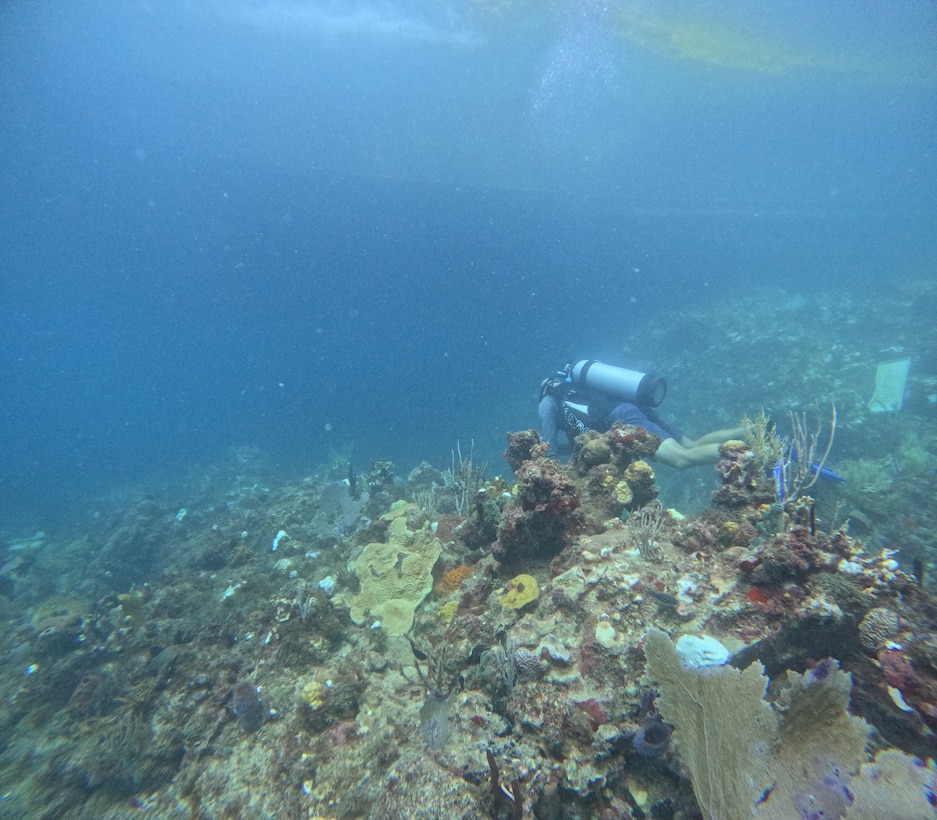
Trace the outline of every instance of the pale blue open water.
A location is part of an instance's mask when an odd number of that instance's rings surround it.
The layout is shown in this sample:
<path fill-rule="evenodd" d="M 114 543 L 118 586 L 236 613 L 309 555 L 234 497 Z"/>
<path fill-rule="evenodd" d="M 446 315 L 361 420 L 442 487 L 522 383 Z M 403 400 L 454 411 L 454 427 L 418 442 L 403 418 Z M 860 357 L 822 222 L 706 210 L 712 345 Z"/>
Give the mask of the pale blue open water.
<path fill-rule="evenodd" d="M 474 439 L 477 456 L 497 460 L 505 431 L 534 426 L 538 382 L 570 358 L 605 357 L 628 367 L 654 364 L 627 361 L 628 333 L 661 315 L 776 285 L 792 296 L 816 291 L 873 292 L 901 272 L 937 269 L 937 12 L 930 2 L 551 2 L 228 0 L 224 2 L 9 2 L 0 11 L 0 510 L 8 522 L 160 473 L 210 462 L 235 446 L 259 446 L 289 469 L 306 470 L 347 449 L 363 464 L 387 457 L 406 469 L 425 459 L 444 465 L 455 442 Z"/>

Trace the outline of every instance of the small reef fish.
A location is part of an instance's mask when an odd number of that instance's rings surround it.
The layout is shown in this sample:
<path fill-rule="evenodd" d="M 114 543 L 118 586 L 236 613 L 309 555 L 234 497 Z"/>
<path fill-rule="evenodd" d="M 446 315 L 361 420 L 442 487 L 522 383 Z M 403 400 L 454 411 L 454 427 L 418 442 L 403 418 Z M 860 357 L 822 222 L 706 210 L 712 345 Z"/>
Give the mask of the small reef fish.
<path fill-rule="evenodd" d="M 656 590 L 648 590 L 647 594 L 662 606 L 676 609 L 679 605 L 680 601 L 677 597 L 669 593 L 664 592 L 660 592 Z"/>

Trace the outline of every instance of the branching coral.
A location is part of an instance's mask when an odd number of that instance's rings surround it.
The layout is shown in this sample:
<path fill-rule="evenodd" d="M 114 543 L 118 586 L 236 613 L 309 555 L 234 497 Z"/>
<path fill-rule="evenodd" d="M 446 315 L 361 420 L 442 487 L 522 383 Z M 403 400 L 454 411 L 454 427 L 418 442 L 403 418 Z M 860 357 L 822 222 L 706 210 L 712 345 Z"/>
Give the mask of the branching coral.
<path fill-rule="evenodd" d="M 790 413 L 792 432 L 790 437 L 784 440 L 784 451 L 776 469 L 776 476 L 779 484 L 778 491 L 780 502 L 786 505 L 795 502 L 811 488 L 820 477 L 825 463 L 831 451 L 837 426 L 837 413 L 835 405 L 831 405 L 830 425 L 828 431 L 824 432 L 822 420 L 818 418 L 814 432 L 808 430 L 806 413 Z"/>
<path fill-rule="evenodd" d="M 771 421 L 770 417 L 761 409 L 759 413 L 751 417 L 746 416 L 742 418 L 741 423 L 746 432 L 746 441 L 754 455 L 756 463 L 763 469 L 772 469 L 784 455 L 784 442 L 777 432 L 776 426 Z"/>
<path fill-rule="evenodd" d="M 634 544 L 643 558 L 650 560 L 660 557 L 661 550 L 658 540 L 665 521 L 665 514 L 659 502 L 655 502 L 647 505 L 629 517 L 627 524 Z"/>

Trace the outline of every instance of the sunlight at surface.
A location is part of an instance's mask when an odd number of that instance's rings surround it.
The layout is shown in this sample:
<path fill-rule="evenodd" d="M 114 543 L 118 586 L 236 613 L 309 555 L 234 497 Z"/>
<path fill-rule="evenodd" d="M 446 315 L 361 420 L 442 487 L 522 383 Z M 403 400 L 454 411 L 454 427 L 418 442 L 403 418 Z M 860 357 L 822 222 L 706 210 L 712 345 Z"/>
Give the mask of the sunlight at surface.
<path fill-rule="evenodd" d="M 807 71 L 840 76 L 865 84 L 937 85 L 937 50 L 932 48 L 937 23 L 932 12 L 904 3 L 892 14 L 846 13 L 832 20 L 823 10 L 808 4 L 782 12 L 770 4 L 676 4 L 665 6 L 637 2 L 600 2 L 592 0 L 457 0 L 429 3 L 416 1 L 332 3 L 303 0 L 272 0 L 260 3 L 232 4 L 225 11 L 259 28 L 288 34 L 332 39 L 351 38 L 463 48 L 490 46 L 492 39 L 522 51 L 530 34 L 575 24 L 577 20 L 599 21 L 608 34 L 664 58 L 762 75 L 784 75 Z"/>
<path fill-rule="evenodd" d="M 671 58 L 695 61 L 733 70 L 779 75 L 806 69 L 851 76 L 864 82 L 899 84 L 931 84 L 937 81 L 937 56 L 909 40 L 911 35 L 896 38 L 875 48 L 843 38 L 837 44 L 819 36 L 814 43 L 806 42 L 800 46 L 788 41 L 783 32 L 758 31 L 738 21 L 725 22 L 714 18 L 696 19 L 688 15 L 665 17 L 654 15 L 633 4 L 619 10 L 617 34 L 626 40 L 652 52 Z"/>
<path fill-rule="evenodd" d="M 350 4 L 337 9 L 328 4 L 279 2 L 272 2 L 244 10 L 243 19 L 262 28 L 302 35 L 306 34 L 330 37 L 364 37 L 453 46 L 472 46 L 481 43 L 480 37 L 466 26 L 462 16 L 442 5 L 431 13 L 414 13 L 392 6 L 364 4 Z"/>
<path fill-rule="evenodd" d="M 814 60 L 808 55 L 786 47 L 765 37 L 751 36 L 715 25 L 686 22 L 674 26 L 661 44 L 664 52 L 680 58 L 696 60 L 724 67 L 767 73 L 783 73 L 792 69 L 809 66 Z"/>

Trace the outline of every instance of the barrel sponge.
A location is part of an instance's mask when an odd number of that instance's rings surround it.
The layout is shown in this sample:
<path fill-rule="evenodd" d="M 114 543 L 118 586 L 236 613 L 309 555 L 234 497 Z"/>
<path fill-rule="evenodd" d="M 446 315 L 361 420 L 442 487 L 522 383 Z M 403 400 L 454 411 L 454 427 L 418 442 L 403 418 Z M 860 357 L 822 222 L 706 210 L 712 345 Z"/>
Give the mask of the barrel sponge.
<path fill-rule="evenodd" d="M 442 550 L 441 544 L 428 524 L 415 532 L 408 530 L 405 516 L 392 519 L 388 529 L 388 541 L 384 543 L 371 543 L 366 546 L 359 558 L 349 565 L 359 578 L 360 592 L 349 600 L 350 616 L 355 623 L 362 624 L 370 617 L 379 620 L 387 633 L 393 635 L 405 635 L 412 626 L 415 610 L 433 588 L 432 569 Z"/>

